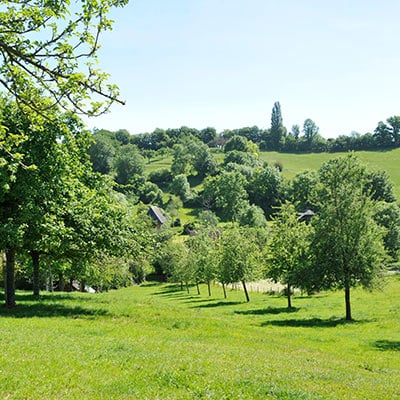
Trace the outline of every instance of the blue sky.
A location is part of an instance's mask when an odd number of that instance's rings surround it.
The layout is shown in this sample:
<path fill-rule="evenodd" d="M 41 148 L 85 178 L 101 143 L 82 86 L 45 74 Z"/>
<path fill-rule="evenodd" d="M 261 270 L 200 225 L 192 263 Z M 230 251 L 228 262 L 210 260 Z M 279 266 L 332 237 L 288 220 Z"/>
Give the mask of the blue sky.
<path fill-rule="evenodd" d="M 211 126 L 218 131 L 256 125 L 262 128 L 269 128 L 272 107 L 275 101 L 280 101 L 284 124 L 289 130 L 293 124 L 303 125 L 304 119 L 311 118 L 320 128 L 320 133 L 327 138 L 356 131 L 360 133 L 372 132 L 379 121 L 393 115 L 400 115 L 399 89 L 400 85 L 400 31 L 398 21 L 400 13 L 400 1 L 396 0 L 132 0 L 126 7 L 113 11 L 112 16 L 115 21 L 113 31 L 103 36 L 100 57 L 100 67 L 112 75 L 111 81 L 121 88 L 121 97 L 127 102 L 124 107 L 115 105 L 109 114 L 87 121 L 88 126 L 113 130 L 126 129 L 131 133 L 151 132 L 156 128 L 176 128 L 184 125 L 200 129 Z"/>

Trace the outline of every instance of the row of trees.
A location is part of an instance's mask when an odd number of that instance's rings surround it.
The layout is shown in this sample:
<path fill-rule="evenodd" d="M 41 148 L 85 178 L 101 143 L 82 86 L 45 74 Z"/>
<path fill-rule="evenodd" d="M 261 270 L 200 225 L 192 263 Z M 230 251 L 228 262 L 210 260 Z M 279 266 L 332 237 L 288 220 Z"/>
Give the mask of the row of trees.
<path fill-rule="evenodd" d="M 255 126 L 223 131 L 218 133 L 214 128 L 210 127 L 200 130 L 184 126 L 176 129 L 157 129 L 150 133 L 146 133 L 130 136 L 126 130 L 120 130 L 116 133 L 123 136 L 123 141 L 134 144 L 145 154 L 150 156 L 156 151 L 171 149 L 177 144 L 193 139 L 198 140 L 210 147 L 223 148 L 232 136 L 238 135 L 247 139 L 258 145 L 263 151 L 304 152 L 341 152 L 363 150 L 371 150 L 397 148 L 400 144 L 400 116 L 393 116 L 379 122 L 374 132 L 361 133 L 353 132 L 349 135 L 340 135 L 335 138 L 326 139 L 322 136 L 316 123 L 310 118 L 305 119 L 302 125 L 293 125 L 290 130 L 284 126 L 280 103 L 276 102 L 272 108 L 270 129 L 263 129 Z M 94 130 L 95 135 L 104 132 L 103 130 Z"/>
<path fill-rule="evenodd" d="M 189 287 L 189 283 L 207 282 L 210 294 L 210 282 L 216 280 L 221 283 L 226 297 L 225 287 L 229 283 L 241 282 L 248 302 L 249 296 L 246 286 L 246 282 L 268 277 L 287 285 L 288 308 L 292 306 L 291 299 L 292 288 L 297 287 L 312 293 L 324 289 L 335 288 L 345 290 L 346 320 L 352 320 L 350 293 L 351 288 L 359 285 L 370 289 L 382 275 L 383 266 L 388 256 L 384 238 L 388 230 L 375 217 L 377 208 L 383 200 L 376 198 L 376 194 L 371 191 L 367 170 L 353 154 L 349 156 L 329 161 L 321 167 L 317 174 L 318 184 L 315 188 L 318 195 L 318 212 L 310 223 L 299 220 L 299 215 L 294 204 L 287 202 L 280 207 L 280 211 L 275 215 L 270 233 L 267 229 L 238 227 L 237 223 L 223 229 L 213 226 L 200 226 L 198 234 L 182 242 L 172 241 L 165 245 L 162 254 L 162 262 L 165 273 L 173 280 Z M 397 214 L 397 242 L 400 238 L 399 231 L 399 214 Z"/>
<path fill-rule="evenodd" d="M 0 249 L 5 252 L 6 257 L 4 280 L 7 307 L 15 306 L 15 269 L 16 261 L 30 271 L 34 295 L 38 296 L 41 284 L 39 277 L 45 272 L 40 261 L 52 268 L 52 276 L 56 274 L 59 285 L 63 288 L 65 279 L 78 279 L 83 288 L 87 283 L 100 288 L 115 287 L 130 281 L 130 264 L 146 245 L 145 228 L 124 197 L 113 190 L 111 181 L 107 177 L 93 172 L 87 152 L 91 137 L 77 117 L 70 113 L 60 113 L 51 120 L 44 118 L 38 123 L 34 123 L 15 103 L 3 98 L 0 107 L 0 117 L 4 140 L 9 149 L 1 148 L 0 177 L 1 186 L 0 197 Z"/>

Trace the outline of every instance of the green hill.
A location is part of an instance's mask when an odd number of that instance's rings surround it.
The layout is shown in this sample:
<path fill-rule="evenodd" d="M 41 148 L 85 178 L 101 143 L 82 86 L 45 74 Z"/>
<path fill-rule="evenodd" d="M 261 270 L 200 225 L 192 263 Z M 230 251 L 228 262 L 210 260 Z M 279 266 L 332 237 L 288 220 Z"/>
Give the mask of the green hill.
<path fill-rule="evenodd" d="M 291 179 L 299 172 L 308 169 L 317 170 L 322 163 L 337 157 L 343 156 L 346 153 L 312 153 L 300 154 L 269 152 L 260 152 L 260 158 L 271 164 L 275 162 L 280 162 L 283 166 L 283 174 L 286 178 Z M 366 151 L 354 152 L 358 157 L 368 165 L 368 167 L 374 170 L 383 170 L 387 172 L 394 186 L 394 191 L 397 198 L 400 199 L 400 148 L 392 150 L 384 151 Z M 169 168 L 173 159 L 170 157 L 161 157 L 153 159 L 146 167 L 147 172 L 161 168 Z M 223 153 L 216 153 L 215 155 L 218 161 L 223 161 Z"/>
<path fill-rule="evenodd" d="M 269 163 L 280 162 L 283 166 L 283 175 L 291 180 L 298 172 L 306 169 L 310 169 L 314 170 L 318 169 L 321 164 L 333 158 L 342 156 L 346 153 L 321 153 L 299 154 L 293 154 L 273 152 L 261 152 L 261 159 Z M 387 172 L 394 186 L 394 191 L 397 198 L 400 199 L 400 148 L 386 151 L 355 152 L 355 154 L 373 170 L 383 170 Z"/>

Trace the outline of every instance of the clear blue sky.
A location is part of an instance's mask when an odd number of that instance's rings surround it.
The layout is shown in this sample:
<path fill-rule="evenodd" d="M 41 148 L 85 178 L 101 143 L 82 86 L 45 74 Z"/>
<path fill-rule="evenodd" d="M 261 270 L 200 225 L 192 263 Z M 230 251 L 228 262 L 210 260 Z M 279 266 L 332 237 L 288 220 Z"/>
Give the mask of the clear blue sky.
<path fill-rule="evenodd" d="M 127 6 L 111 13 L 115 22 L 113 31 L 103 36 L 100 57 L 100 67 L 112 75 L 112 81 L 120 86 L 122 98 L 127 101 L 124 107 L 115 105 L 108 115 L 86 121 L 88 126 L 113 130 L 125 128 L 131 133 L 151 132 L 156 128 L 176 128 L 184 125 L 200 129 L 211 126 L 218 131 L 256 125 L 262 128 L 269 128 L 272 107 L 275 101 L 280 101 L 284 124 L 289 130 L 293 124 L 303 125 L 305 118 L 312 118 L 320 128 L 320 133 L 327 138 L 356 131 L 360 133 L 372 132 L 379 121 L 393 115 L 400 115 L 400 0 L 132 0 Z"/>

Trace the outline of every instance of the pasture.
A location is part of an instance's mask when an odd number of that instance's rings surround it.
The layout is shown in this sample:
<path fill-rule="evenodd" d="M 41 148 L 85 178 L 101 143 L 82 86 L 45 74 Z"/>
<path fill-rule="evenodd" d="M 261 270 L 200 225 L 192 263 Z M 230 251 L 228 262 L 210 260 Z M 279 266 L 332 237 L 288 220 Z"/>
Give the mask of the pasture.
<path fill-rule="evenodd" d="M 316 170 L 325 162 L 331 159 L 345 155 L 347 153 L 307 153 L 301 154 L 270 152 L 260 152 L 260 159 L 267 162 L 272 165 L 276 162 L 282 163 L 283 167 L 282 175 L 288 179 L 292 179 L 297 173 L 307 169 Z M 384 151 L 359 151 L 355 153 L 371 170 L 382 170 L 386 171 L 394 186 L 394 192 L 397 198 L 400 198 L 400 170 L 398 167 L 400 164 L 400 148 L 392 150 Z M 146 170 L 148 173 L 154 170 L 164 168 L 169 169 L 172 162 L 172 156 L 167 157 L 161 157 L 155 158 L 146 165 Z M 223 152 L 218 152 L 214 154 L 218 162 L 223 162 Z"/>
<path fill-rule="evenodd" d="M 252 293 L 250 303 L 246 303 L 242 292 L 230 290 L 225 301 L 220 286 L 214 286 L 212 296 L 207 296 L 205 287 L 201 287 L 201 295 L 197 295 L 194 287 L 188 295 L 175 285 L 154 283 L 98 294 L 66 293 L 44 293 L 38 303 L 26 292 L 17 292 L 18 307 L 14 309 L 0 309 L 0 398 L 9 399 L 289 399 L 400 399 L 400 275 L 389 277 L 376 292 L 367 292 L 360 289 L 352 291 L 354 322 L 347 324 L 344 320 L 343 292 L 324 292 L 312 297 L 298 295 L 293 298 L 294 310 L 288 311 L 284 297 Z"/>

